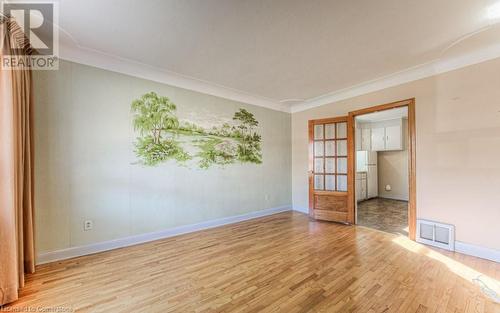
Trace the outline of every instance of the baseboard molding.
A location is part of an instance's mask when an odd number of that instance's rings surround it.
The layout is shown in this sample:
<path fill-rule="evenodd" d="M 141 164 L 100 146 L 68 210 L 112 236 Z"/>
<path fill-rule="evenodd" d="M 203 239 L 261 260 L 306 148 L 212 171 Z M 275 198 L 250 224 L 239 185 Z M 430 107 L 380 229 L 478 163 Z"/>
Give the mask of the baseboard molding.
<path fill-rule="evenodd" d="M 295 211 L 300 212 L 305 214 L 309 214 L 309 209 L 307 208 L 297 207 L 293 207 L 293 211 Z"/>
<path fill-rule="evenodd" d="M 73 247 L 39 254 L 37 258 L 37 265 L 91 254 L 115 249 L 152 241 L 175 236 L 234 223 L 235 223 L 284 212 L 291 210 L 291 205 L 266 209 L 235 216 L 227 217 L 199 223 L 181 226 L 160 231 L 126 237 L 108 241 L 81 246 Z"/>
<path fill-rule="evenodd" d="M 409 201 L 408 197 L 401 196 L 395 195 L 379 195 L 378 197 L 383 199 L 387 199 L 403 201 Z"/>
<path fill-rule="evenodd" d="M 281 207 L 271 208 L 240 215 L 217 219 L 199 223 L 181 226 L 161 231 L 143 234 L 102 242 L 87 245 L 68 248 L 39 254 L 37 258 L 37 265 L 53 262 L 86 255 L 139 244 L 161 239 L 202 230 L 240 222 L 292 210 L 291 206 L 283 206 Z M 500 263 L 500 251 L 467 243 L 455 241 L 455 251 L 460 253 L 477 257 L 493 261 Z M 301 212 L 308 215 L 308 208 L 293 207 L 293 211 Z"/>
<path fill-rule="evenodd" d="M 489 260 L 494 261 L 500 263 L 500 251 L 476 245 L 466 243 L 458 241 L 455 241 L 455 251 L 460 253 L 469 255 Z"/>

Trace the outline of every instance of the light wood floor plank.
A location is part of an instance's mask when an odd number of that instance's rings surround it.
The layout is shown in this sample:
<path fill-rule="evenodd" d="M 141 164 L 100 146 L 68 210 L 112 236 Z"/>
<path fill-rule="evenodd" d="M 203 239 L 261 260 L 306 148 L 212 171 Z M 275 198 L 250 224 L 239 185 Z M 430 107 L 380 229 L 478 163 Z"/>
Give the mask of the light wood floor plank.
<path fill-rule="evenodd" d="M 500 281 L 500 265 L 493 262 L 422 246 L 403 237 L 366 228 L 312 221 L 305 215 L 294 212 L 287 212 L 245 222 L 64 261 L 38 266 L 35 274 L 28 276 L 26 285 L 21 292 L 21 299 L 5 309 L 11 310 L 24 307 L 67 307 L 80 312 L 348 312 L 500 312 L 500 306 L 485 295 L 472 279 L 482 275 L 492 281 Z"/>

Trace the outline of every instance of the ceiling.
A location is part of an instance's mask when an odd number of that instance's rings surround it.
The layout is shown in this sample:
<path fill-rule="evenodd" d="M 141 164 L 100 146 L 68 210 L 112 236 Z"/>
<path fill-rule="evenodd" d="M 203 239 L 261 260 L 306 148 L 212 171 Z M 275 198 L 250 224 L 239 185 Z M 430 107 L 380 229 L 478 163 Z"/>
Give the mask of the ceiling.
<path fill-rule="evenodd" d="M 488 18 L 487 9 L 496 2 L 492 0 L 318 0 L 314 1 L 294 0 L 105 0 L 65 0 L 59 2 L 59 9 L 62 47 L 75 46 L 84 51 L 88 51 L 162 70 L 179 76 L 255 97 L 271 103 L 284 103 L 293 107 L 324 96 L 453 55 L 467 53 L 498 43 L 500 32 Z M 476 32 L 482 37 L 469 36 Z M 470 41 L 472 47 L 463 44 Z"/>
<path fill-rule="evenodd" d="M 400 107 L 402 108 L 397 108 L 386 110 L 370 113 L 362 115 L 356 116 L 356 121 L 358 122 L 365 123 L 382 121 L 395 119 L 400 118 L 404 118 L 408 116 L 408 108 L 406 107 Z"/>

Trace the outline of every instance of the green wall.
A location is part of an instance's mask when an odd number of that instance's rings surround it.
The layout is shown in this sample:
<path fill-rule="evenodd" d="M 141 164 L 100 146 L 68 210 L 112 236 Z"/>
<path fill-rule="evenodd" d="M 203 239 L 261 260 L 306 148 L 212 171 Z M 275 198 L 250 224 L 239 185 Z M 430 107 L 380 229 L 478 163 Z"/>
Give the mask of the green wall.
<path fill-rule="evenodd" d="M 36 108 L 35 112 L 36 184 L 37 251 L 42 253 L 176 227 L 291 204 L 291 114 L 241 103 L 62 60 L 58 71 L 34 71 Z M 232 164 L 222 168 L 217 166 L 206 169 L 178 166 L 173 160 L 154 168 L 138 165 L 133 144 L 138 134 L 133 130 L 130 105 L 133 100 L 150 91 L 169 97 L 176 104 L 178 117 L 208 125 L 231 119 L 238 109 L 243 108 L 254 114 L 259 123 L 259 132 L 262 136 L 262 164 Z M 93 231 L 83 231 L 83 222 L 88 219 L 94 221 Z"/>

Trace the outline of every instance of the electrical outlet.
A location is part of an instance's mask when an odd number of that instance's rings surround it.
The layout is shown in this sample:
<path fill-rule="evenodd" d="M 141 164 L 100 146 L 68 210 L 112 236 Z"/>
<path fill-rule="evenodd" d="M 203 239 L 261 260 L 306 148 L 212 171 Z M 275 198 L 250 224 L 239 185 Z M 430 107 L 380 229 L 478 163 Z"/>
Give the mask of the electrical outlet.
<path fill-rule="evenodd" d="M 84 222 L 84 231 L 88 231 L 93 229 L 93 221 L 91 220 L 87 220 L 85 221 Z"/>

